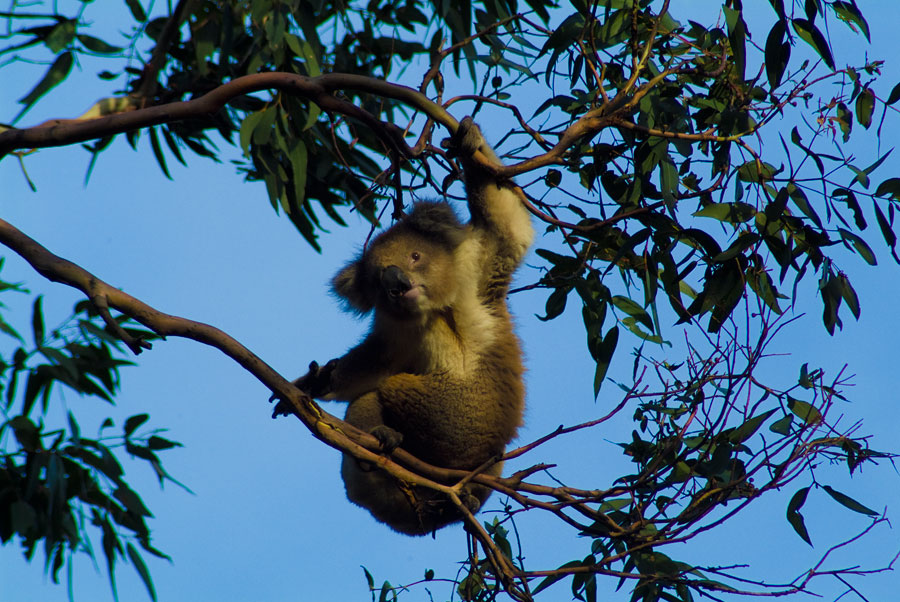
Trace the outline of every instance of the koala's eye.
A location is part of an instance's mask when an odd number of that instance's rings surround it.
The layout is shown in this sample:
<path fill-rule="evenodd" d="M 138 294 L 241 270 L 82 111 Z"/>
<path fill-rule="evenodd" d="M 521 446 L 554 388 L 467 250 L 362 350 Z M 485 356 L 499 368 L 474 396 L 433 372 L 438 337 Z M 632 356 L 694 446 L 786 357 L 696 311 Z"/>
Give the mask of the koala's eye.
<path fill-rule="evenodd" d="M 414 261 L 419 261 L 421 257 L 419 252 L 414 251 L 414 252 L 411 253 L 411 259 Z"/>

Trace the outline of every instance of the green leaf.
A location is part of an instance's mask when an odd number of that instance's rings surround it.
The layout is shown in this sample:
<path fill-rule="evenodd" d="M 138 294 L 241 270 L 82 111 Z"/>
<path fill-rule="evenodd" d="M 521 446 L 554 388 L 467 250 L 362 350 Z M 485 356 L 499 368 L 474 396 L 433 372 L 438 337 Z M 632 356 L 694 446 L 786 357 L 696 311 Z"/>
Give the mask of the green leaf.
<path fill-rule="evenodd" d="M 569 576 L 564 572 L 560 571 L 558 572 L 553 572 L 536 586 L 532 593 L 535 594 L 539 593 L 550 586 Z M 582 566 L 582 562 L 575 560 L 566 563 L 560 566 L 559 569 L 568 569 Z"/>
<path fill-rule="evenodd" d="M 879 196 L 890 197 L 896 200 L 900 201 L 900 177 L 893 177 L 881 182 L 875 192 L 875 196 Z"/>
<path fill-rule="evenodd" d="M 75 36 L 76 24 L 74 20 L 65 20 L 56 25 L 44 40 L 44 43 L 51 52 L 55 55 L 65 48 L 70 45 Z"/>
<path fill-rule="evenodd" d="M 801 39 L 802 39 L 812 46 L 832 71 L 835 69 L 835 64 L 826 39 L 813 23 L 805 19 L 793 19 L 791 22 L 794 29 Z"/>
<path fill-rule="evenodd" d="M 823 484 L 822 488 L 835 500 L 842 505 L 856 512 L 872 516 L 878 516 L 879 513 L 865 506 L 848 496 L 835 490 L 829 486 Z"/>
<path fill-rule="evenodd" d="M 80 429 L 74 415 L 71 411 L 67 411 L 67 418 L 72 440 L 76 445 L 79 443 L 80 435 Z"/>
<path fill-rule="evenodd" d="M 183 444 L 176 442 L 154 435 L 147 440 L 147 447 L 151 450 L 158 451 L 182 446 Z"/>
<path fill-rule="evenodd" d="M 142 23 L 147 20 L 147 16 L 143 8 L 138 0 L 125 0 L 125 3 L 131 12 L 135 20 Z"/>
<path fill-rule="evenodd" d="M 787 519 L 799 536 L 810 545 L 812 545 L 808 532 L 805 526 L 803 516 L 798 512 L 805 502 L 810 487 L 805 487 L 796 492 L 789 502 L 787 509 Z"/>
<path fill-rule="evenodd" d="M 568 294 L 572 289 L 564 287 L 555 289 L 548 297 L 545 306 L 545 316 L 537 316 L 540 321 L 548 321 L 557 317 L 562 314 L 566 307 Z"/>
<path fill-rule="evenodd" d="M 824 175 L 824 164 L 819 156 L 801 143 L 801 138 L 796 125 L 791 132 L 791 142 L 802 149 L 806 154 L 809 157 L 815 162 L 820 174 Z"/>
<path fill-rule="evenodd" d="M 779 295 L 769 274 L 762 268 L 748 270 L 745 274 L 747 278 L 747 283 L 756 294 L 771 310 L 780 315 L 784 312 L 778 303 Z"/>
<path fill-rule="evenodd" d="M 44 328 L 44 322 L 42 310 L 42 295 L 38 295 L 33 303 L 32 314 L 32 331 L 36 347 L 41 347 L 44 342 L 45 333 Z"/>
<path fill-rule="evenodd" d="M 257 125 L 263 118 L 265 111 L 257 111 L 246 116 L 241 125 L 239 138 L 241 147 L 245 156 L 249 156 L 250 143 L 255 129 Z"/>
<path fill-rule="evenodd" d="M 137 429 L 149 419 L 149 414 L 143 413 L 136 415 L 130 416 L 125 422 L 123 429 L 126 438 L 131 436 Z"/>
<path fill-rule="evenodd" d="M 73 63 L 73 54 L 70 52 L 66 52 L 59 55 L 47 71 L 39 83 L 25 96 L 17 102 L 24 105 L 24 107 L 15 118 L 14 121 L 18 120 L 34 103 L 55 86 L 65 80 L 71 70 Z"/>
<path fill-rule="evenodd" d="M 867 129 L 870 127 L 875 104 L 875 96 L 872 90 L 867 87 L 859 94 L 856 100 L 856 115 L 858 123 Z"/>
<path fill-rule="evenodd" d="M 801 211 L 811 220 L 813 221 L 820 230 L 823 229 L 822 221 L 809 202 L 803 190 L 795 186 L 792 182 L 787 186 L 790 197 Z"/>
<path fill-rule="evenodd" d="M 78 34 L 77 38 L 86 49 L 99 54 L 115 54 L 120 52 L 124 49 L 121 47 L 111 45 L 102 40 L 92 36 L 84 34 Z"/>
<path fill-rule="evenodd" d="M 595 357 L 596 365 L 593 386 L 595 399 L 596 399 L 606 375 L 617 345 L 619 334 L 618 326 L 613 326 L 606 334 L 603 338 L 602 342 L 597 348 Z"/>
<path fill-rule="evenodd" d="M 836 109 L 836 115 L 835 119 L 841 129 L 843 142 L 848 142 L 852 129 L 852 114 L 843 102 L 838 102 Z"/>
<path fill-rule="evenodd" d="M 842 199 L 853 212 L 856 225 L 861 231 L 867 228 L 867 224 L 860 206 L 854 193 L 850 189 L 839 188 L 832 193 L 832 197 L 836 199 Z"/>
<path fill-rule="evenodd" d="M 864 169 L 860 170 L 852 165 L 853 164 L 847 166 L 857 174 L 853 181 L 861 183 L 867 189 L 869 185 L 869 180 L 868 176 L 882 164 L 888 157 L 892 153 L 893 149 L 889 149 L 885 154 L 878 158 L 875 162 Z"/>
<path fill-rule="evenodd" d="M 885 104 L 889 106 L 900 100 L 900 83 L 898 83 L 891 91 Z"/>
<path fill-rule="evenodd" d="M 872 250 L 861 237 L 843 228 L 838 228 L 840 234 L 845 243 L 849 243 L 864 260 L 872 266 L 877 265 L 877 260 Z"/>
<path fill-rule="evenodd" d="M 742 254 L 747 249 L 756 244 L 759 240 L 759 234 L 744 232 L 723 252 L 711 258 L 711 261 L 715 263 L 724 263 Z"/>
<path fill-rule="evenodd" d="M 173 179 L 168 169 L 166 160 L 160 144 L 156 126 L 148 128 L 151 143 L 151 147 L 157 162 L 161 170 L 167 179 L 171 180 Z"/>
<path fill-rule="evenodd" d="M 772 180 L 776 174 L 780 171 L 768 163 L 752 160 L 747 162 L 738 168 L 738 178 L 743 181 L 754 183 L 759 183 Z"/>
<path fill-rule="evenodd" d="M 841 295 L 847 305 L 857 320 L 860 318 L 860 306 L 858 297 L 855 291 L 850 284 L 849 279 L 842 273 L 838 275 L 838 281 L 840 288 Z"/>
<path fill-rule="evenodd" d="M 741 202 L 733 203 L 712 203 L 707 205 L 693 214 L 696 217 L 710 217 L 720 221 L 735 224 L 747 222 L 755 216 L 757 210 L 754 206 Z"/>
<path fill-rule="evenodd" d="M 42 449 L 40 430 L 35 423 L 25 416 L 21 415 L 10 419 L 8 423 L 12 428 L 14 435 L 19 444 L 25 451 L 32 452 L 36 452 Z"/>
<path fill-rule="evenodd" d="M 784 21 L 778 20 L 772 28 L 767 38 L 765 46 L 765 62 L 766 74 L 772 91 L 779 86 L 785 70 L 789 62 L 790 56 L 790 44 L 784 41 L 786 30 L 786 26 Z"/>
<path fill-rule="evenodd" d="M 293 141 L 289 154 L 289 159 L 291 163 L 292 171 L 292 180 L 294 187 L 294 191 L 298 205 L 305 199 L 306 193 L 307 163 L 308 156 L 307 153 L 307 148 L 302 139 L 298 138 Z"/>
<path fill-rule="evenodd" d="M 677 168 L 672 160 L 668 156 L 660 161 L 659 167 L 660 171 L 660 191 L 665 202 L 670 206 L 674 203 L 677 197 L 679 180 Z"/>
<path fill-rule="evenodd" d="M 897 237 L 893 230 L 891 225 L 881 209 L 877 201 L 873 201 L 873 207 L 876 215 L 876 219 L 887 246 L 893 250 L 895 248 L 897 241 Z"/>
<path fill-rule="evenodd" d="M 836 0 L 830 4 L 832 8 L 840 19 L 846 22 L 853 31 L 857 31 L 854 25 L 857 26 L 870 43 L 871 39 L 868 24 L 862 14 L 855 5 L 855 2 L 848 2 Z"/>
<path fill-rule="evenodd" d="M 722 7 L 725 18 L 732 53 L 731 60 L 735 71 L 735 75 L 741 80 L 745 79 L 746 50 L 746 43 L 747 33 L 741 10 L 737 10 L 726 5 Z"/>
<path fill-rule="evenodd" d="M 138 515 L 152 517 L 152 515 L 142 501 L 138 494 L 124 484 L 120 484 L 113 493 L 114 498 L 123 504 L 126 509 Z"/>
<path fill-rule="evenodd" d="M 639 304 L 628 298 L 620 295 L 616 295 L 612 297 L 612 303 L 618 308 L 630 316 L 634 317 L 638 321 L 652 331 L 654 330 L 654 325 L 652 319 L 649 315 Z"/>
<path fill-rule="evenodd" d="M 811 404 L 788 396 L 788 406 L 791 411 L 808 425 L 817 424 L 821 422 L 823 417 L 820 411 Z"/>
<path fill-rule="evenodd" d="M 740 426 L 735 429 L 730 433 L 728 438 L 730 442 L 737 444 L 742 443 L 752 437 L 760 427 L 764 421 L 777 411 L 775 408 L 748 420 Z"/>
<path fill-rule="evenodd" d="M 774 423 L 769 427 L 770 431 L 786 436 L 790 433 L 790 428 L 793 422 L 793 418 L 790 414 L 786 414 L 785 416 Z"/>
<path fill-rule="evenodd" d="M 813 383 L 810 378 L 808 367 L 808 363 L 804 363 L 801 367 L 799 376 L 798 380 L 798 384 L 805 389 L 809 389 L 813 387 Z"/>
<path fill-rule="evenodd" d="M 129 542 L 126 546 L 127 554 L 131 562 L 144 584 L 152 600 L 155 602 L 157 598 L 151 576 L 148 569 L 136 548 Z"/>
<path fill-rule="evenodd" d="M 585 18 L 580 12 L 573 12 L 551 33 L 544 45 L 539 52 L 538 57 L 543 56 L 547 51 L 552 49 L 550 64 L 554 64 L 561 53 L 563 53 L 581 34 L 584 29 L 585 23 Z M 546 83 L 550 84 L 553 73 L 548 69 L 546 75 Z"/>

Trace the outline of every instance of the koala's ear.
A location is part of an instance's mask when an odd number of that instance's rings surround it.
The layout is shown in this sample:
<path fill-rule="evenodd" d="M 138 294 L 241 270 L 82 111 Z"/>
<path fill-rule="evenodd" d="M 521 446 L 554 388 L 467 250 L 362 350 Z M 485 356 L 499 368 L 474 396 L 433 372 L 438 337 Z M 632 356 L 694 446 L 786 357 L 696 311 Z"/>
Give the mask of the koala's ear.
<path fill-rule="evenodd" d="M 370 312 L 374 307 L 375 292 L 366 280 L 366 271 L 362 258 L 360 258 L 347 265 L 332 279 L 332 290 L 344 303 L 347 309 L 362 314 Z"/>

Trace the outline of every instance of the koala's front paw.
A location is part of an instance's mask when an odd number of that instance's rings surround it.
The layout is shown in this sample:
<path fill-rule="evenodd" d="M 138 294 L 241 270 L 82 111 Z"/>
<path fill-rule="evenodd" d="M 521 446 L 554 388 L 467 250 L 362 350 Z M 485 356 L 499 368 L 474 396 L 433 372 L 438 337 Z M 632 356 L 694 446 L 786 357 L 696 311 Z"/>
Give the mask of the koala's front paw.
<path fill-rule="evenodd" d="M 322 397 L 331 391 L 331 376 L 337 364 L 337 360 L 333 359 L 320 367 L 318 363 L 314 361 L 310 362 L 309 366 L 309 370 L 307 374 L 293 381 L 293 385 L 314 398 Z M 273 409 L 273 418 L 283 415 L 288 415 L 293 413 L 291 406 L 284 400 L 279 400 Z M 275 400 L 277 396 L 273 394 L 270 398 L 270 402 Z"/>
<path fill-rule="evenodd" d="M 457 131 L 452 138 L 451 143 L 452 149 L 460 156 L 464 158 L 471 156 L 485 145 L 485 140 L 478 125 L 474 121 L 471 116 L 466 116 L 460 123 Z"/>
<path fill-rule="evenodd" d="M 309 370 L 307 374 L 295 380 L 292 384 L 312 397 L 319 398 L 331 392 L 331 378 L 337 363 L 337 359 L 332 359 L 323 366 L 320 367 L 317 362 L 313 361 L 309 364 Z"/>
<path fill-rule="evenodd" d="M 385 425 L 379 425 L 370 429 L 370 433 L 378 439 L 381 444 L 384 453 L 389 454 L 395 450 L 402 442 L 403 436 L 401 433 L 390 427 Z"/>
<path fill-rule="evenodd" d="M 467 488 L 463 488 L 460 494 L 460 500 L 472 514 L 477 513 L 482 504 L 481 500 L 470 492 Z"/>

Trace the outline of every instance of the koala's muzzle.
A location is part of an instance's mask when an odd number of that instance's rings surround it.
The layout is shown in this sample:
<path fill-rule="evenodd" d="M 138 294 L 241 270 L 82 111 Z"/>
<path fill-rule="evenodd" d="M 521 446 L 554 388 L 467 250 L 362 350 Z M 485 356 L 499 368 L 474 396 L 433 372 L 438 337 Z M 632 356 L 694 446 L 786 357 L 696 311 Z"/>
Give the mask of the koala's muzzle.
<path fill-rule="evenodd" d="M 384 289 L 392 298 L 401 297 L 412 288 L 412 283 L 403 271 L 399 267 L 391 265 L 384 269 L 381 278 L 381 282 Z"/>

